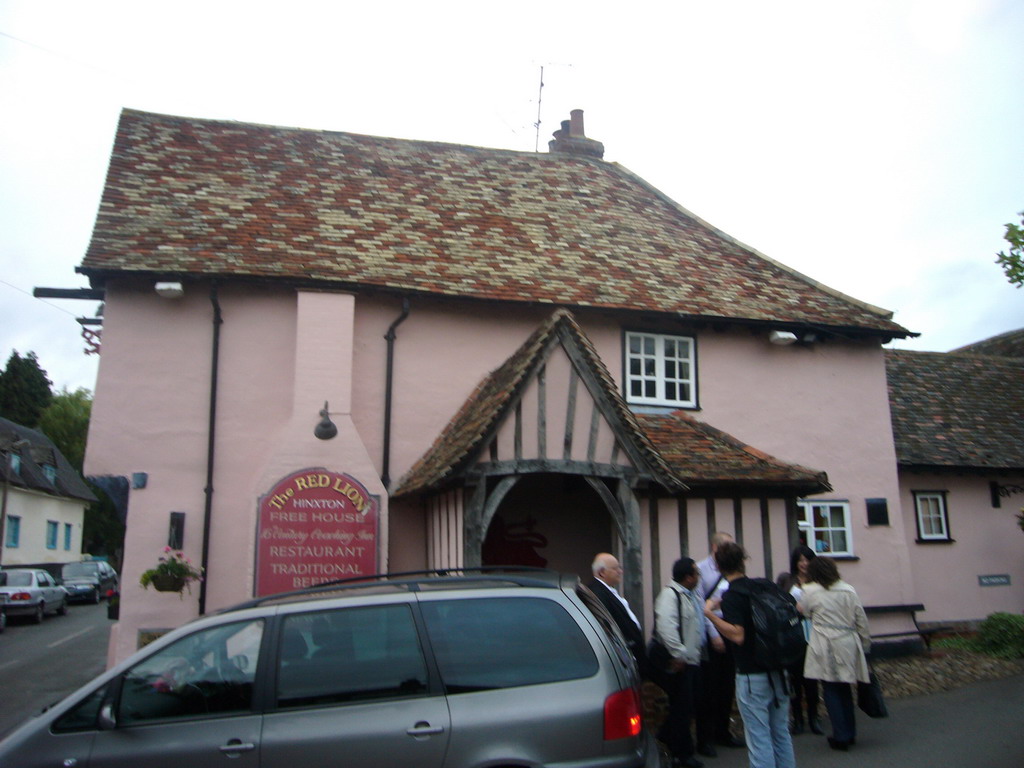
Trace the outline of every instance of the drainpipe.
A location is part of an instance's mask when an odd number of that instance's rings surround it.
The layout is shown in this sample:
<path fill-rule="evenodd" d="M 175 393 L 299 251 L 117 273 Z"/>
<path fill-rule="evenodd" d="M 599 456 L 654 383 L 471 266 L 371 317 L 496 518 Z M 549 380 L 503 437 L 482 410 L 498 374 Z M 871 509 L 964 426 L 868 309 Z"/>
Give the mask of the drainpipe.
<path fill-rule="evenodd" d="M 396 339 L 396 328 L 408 317 L 410 309 L 408 297 L 402 299 L 402 313 L 390 326 L 384 337 L 387 341 L 387 352 L 385 398 L 382 474 L 381 479 L 385 489 L 390 490 L 390 453 L 391 431 L 391 417 L 393 386 L 393 369 L 394 343 Z"/>
<path fill-rule="evenodd" d="M 218 382 L 218 372 L 220 329 L 223 322 L 219 301 L 216 281 L 211 281 L 210 298 L 213 310 L 210 389 L 209 408 L 206 485 L 204 490 L 205 496 L 201 566 L 204 574 L 200 584 L 198 612 L 203 616 L 206 611 L 209 557 L 209 545 L 212 513 L 215 431 Z"/>

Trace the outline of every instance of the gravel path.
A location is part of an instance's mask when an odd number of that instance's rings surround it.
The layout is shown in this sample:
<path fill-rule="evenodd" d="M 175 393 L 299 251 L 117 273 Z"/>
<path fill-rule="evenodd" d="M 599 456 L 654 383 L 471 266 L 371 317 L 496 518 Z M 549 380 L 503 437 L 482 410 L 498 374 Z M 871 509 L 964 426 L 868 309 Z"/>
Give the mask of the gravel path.
<path fill-rule="evenodd" d="M 999 659 L 959 649 L 937 649 L 926 655 L 917 655 L 874 661 L 873 665 L 885 695 L 892 698 L 900 698 L 928 694 L 960 687 L 977 681 L 1002 678 L 1024 673 L 1024 659 L 1010 660 Z"/>

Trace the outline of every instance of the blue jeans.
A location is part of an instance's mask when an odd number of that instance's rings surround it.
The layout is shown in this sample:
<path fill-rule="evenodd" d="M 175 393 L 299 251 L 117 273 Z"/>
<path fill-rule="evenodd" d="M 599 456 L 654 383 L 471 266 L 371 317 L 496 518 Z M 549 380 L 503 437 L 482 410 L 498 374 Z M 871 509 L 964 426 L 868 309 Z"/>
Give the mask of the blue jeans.
<path fill-rule="evenodd" d="M 823 698 L 832 726 L 834 740 L 841 742 L 848 743 L 856 737 L 855 710 L 851 684 L 823 681 Z"/>
<path fill-rule="evenodd" d="M 789 715 L 789 703 L 782 672 L 748 674 L 736 673 L 736 698 L 743 722 L 748 751 L 750 768 L 795 768 L 795 759 L 788 725 Z"/>

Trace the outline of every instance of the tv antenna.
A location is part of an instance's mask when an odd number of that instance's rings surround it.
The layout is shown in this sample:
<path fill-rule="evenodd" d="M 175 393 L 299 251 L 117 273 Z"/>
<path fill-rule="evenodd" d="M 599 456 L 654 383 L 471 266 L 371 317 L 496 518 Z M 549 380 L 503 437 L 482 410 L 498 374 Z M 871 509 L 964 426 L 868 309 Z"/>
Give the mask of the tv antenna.
<path fill-rule="evenodd" d="M 535 140 L 535 152 L 539 152 L 539 138 L 541 123 L 541 108 L 544 84 L 544 68 L 543 64 L 540 68 L 540 76 L 538 94 L 538 102 L 537 119 L 534 125 L 536 133 Z"/>

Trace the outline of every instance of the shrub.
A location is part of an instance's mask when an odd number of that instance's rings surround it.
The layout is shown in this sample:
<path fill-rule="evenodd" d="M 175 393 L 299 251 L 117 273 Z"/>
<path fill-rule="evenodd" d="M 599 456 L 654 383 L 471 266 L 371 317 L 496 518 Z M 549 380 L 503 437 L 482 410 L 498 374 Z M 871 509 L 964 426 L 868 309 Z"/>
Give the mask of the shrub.
<path fill-rule="evenodd" d="M 979 644 L 988 653 L 1006 658 L 1024 658 L 1024 615 L 1017 615 L 1005 612 L 998 612 L 990 615 L 981 624 L 979 630 Z"/>

